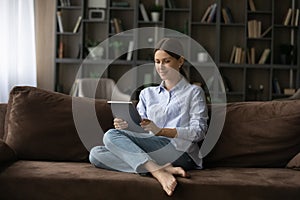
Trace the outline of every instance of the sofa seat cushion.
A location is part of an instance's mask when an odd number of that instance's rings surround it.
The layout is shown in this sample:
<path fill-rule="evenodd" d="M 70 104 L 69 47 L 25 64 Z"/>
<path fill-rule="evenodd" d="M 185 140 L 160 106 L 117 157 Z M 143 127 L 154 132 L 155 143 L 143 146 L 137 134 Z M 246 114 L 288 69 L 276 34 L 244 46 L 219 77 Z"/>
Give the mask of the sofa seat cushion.
<path fill-rule="evenodd" d="M 170 199 L 163 191 L 157 181 L 151 177 L 146 177 L 134 174 L 110 171 L 96 168 L 88 163 L 64 162 L 21 161 L 17 161 L 9 166 L 2 167 L 0 175 L 0 199 L 74 199 L 107 199 L 111 200 L 128 199 L 141 199 L 145 200 L 150 199 Z M 299 198 L 300 194 L 300 172 L 293 170 L 283 168 L 279 169 L 271 168 L 212 168 L 210 169 L 190 171 L 191 175 L 190 179 L 178 178 L 178 185 L 172 199 L 194 199 L 199 196 L 202 199 L 220 199 L 224 200 L 241 199 L 288 199 L 290 200 Z"/>
<path fill-rule="evenodd" d="M 204 164 L 207 167 L 285 167 L 288 162 L 300 151 L 300 100 L 286 100 L 284 101 L 247 102 L 239 102 L 227 104 L 226 118 L 222 132 L 218 141 L 213 149 L 205 159 Z"/>
<path fill-rule="evenodd" d="M 9 100 L 6 114 L 5 127 L 5 133 L 4 137 L 5 141 L 16 153 L 19 159 L 58 161 L 87 161 L 89 154 L 87 148 L 82 141 L 82 137 L 79 136 L 78 131 L 73 118 L 73 100 L 81 107 L 76 111 L 87 116 L 80 122 L 87 128 L 83 134 L 87 135 L 93 133 L 98 134 L 112 127 L 112 123 L 113 117 L 109 106 L 105 100 L 92 101 L 91 99 L 75 97 L 59 93 L 48 91 L 33 87 L 26 86 L 22 87 L 19 86 L 12 89 Z M 89 105 L 94 107 L 97 115 L 95 119 L 99 125 L 97 130 L 93 127 L 89 126 L 88 116 L 90 115 L 89 111 L 84 108 Z M 94 140 L 94 142 L 103 142 Z"/>

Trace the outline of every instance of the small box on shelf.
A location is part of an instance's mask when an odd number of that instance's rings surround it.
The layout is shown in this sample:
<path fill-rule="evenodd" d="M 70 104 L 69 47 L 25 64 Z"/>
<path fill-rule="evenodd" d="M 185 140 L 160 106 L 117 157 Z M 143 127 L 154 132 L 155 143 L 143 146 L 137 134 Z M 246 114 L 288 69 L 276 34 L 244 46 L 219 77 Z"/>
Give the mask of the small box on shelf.
<path fill-rule="evenodd" d="M 295 94 L 296 90 L 293 88 L 284 88 L 284 95 L 291 95 Z"/>

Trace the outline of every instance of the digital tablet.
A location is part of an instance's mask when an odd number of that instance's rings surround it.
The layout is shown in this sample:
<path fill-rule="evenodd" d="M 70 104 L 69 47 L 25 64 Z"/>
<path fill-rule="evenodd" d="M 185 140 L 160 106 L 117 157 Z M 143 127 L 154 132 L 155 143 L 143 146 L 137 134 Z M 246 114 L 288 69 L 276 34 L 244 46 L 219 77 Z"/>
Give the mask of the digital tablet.
<path fill-rule="evenodd" d="M 114 117 L 122 119 L 128 122 L 128 127 L 127 129 L 131 131 L 144 133 L 146 132 L 140 125 L 141 120 L 142 120 L 135 106 L 132 102 L 122 101 L 109 101 L 107 102 L 111 105 L 111 109 Z"/>

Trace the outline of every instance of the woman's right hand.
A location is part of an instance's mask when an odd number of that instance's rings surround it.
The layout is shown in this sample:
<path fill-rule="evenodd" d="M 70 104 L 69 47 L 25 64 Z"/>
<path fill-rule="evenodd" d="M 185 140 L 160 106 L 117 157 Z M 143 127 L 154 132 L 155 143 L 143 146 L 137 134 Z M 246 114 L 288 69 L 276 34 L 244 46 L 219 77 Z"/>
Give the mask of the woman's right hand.
<path fill-rule="evenodd" d="M 114 118 L 113 124 L 115 128 L 115 129 L 119 129 L 120 130 L 128 128 L 128 124 L 125 120 L 118 118 Z"/>

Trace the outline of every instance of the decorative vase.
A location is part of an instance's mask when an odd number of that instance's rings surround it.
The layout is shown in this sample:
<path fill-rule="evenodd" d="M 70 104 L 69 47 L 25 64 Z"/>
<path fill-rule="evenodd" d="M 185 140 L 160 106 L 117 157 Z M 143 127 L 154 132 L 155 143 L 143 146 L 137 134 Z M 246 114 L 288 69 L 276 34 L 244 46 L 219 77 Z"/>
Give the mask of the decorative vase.
<path fill-rule="evenodd" d="M 153 22 L 158 22 L 160 17 L 160 13 L 158 12 L 151 12 L 151 17 Z"/>

